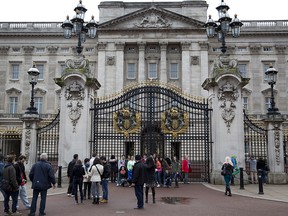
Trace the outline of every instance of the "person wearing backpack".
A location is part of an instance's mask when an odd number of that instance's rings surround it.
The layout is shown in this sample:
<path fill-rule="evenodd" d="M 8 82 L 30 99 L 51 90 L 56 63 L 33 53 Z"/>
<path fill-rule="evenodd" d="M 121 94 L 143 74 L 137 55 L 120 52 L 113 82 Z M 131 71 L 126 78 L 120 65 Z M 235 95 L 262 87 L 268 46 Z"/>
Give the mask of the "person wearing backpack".
<path fill-rule="evenodd" d="M 221 170 L 222 170 L 221 174 L 224 176 L 224 180 L 226 185 L 225 192 L 225 194 L 226 196 L 228 192 L 228 196 L 232 196 L 231 193 L 230 183 L 232 178 L 233 168 L 233 164 L 230 157 L 228 156 L 226 156 L 225 161 L 222 166 Z"/>
<path fill-rule="evenodd" d="M 102 156 L 100 159 L 103 166 L 103 174 L 101 176 L 101 180 L 103 195 L 101 201 L 100 199 L 100 203 L 107 203 L 108 201 L 108 181 L 110 177 L 111 170 L 111 166 L 110 165 L 107 161 L 105 156 Z"/>
<path fill-rule="evenodd" d="M 5 194 L 4 197 L 4 216 L 7 215 L 22 215 L 21 213 L 17 211 L 17 204 L 18 198 L 19 188 L 16 177 L 16 171 L 13 165 L 15 161 L 15 155 L 8 155 L 7 160 L 7 162 L 4 167 L 3 172 L 3 178 L 7 183 L 5 188 L 4 183 L 3 181 L 2 184 L 2 188 Z M 11 214 L 9 204 L 10 196 L 12 199 L 12 212 Z"/>

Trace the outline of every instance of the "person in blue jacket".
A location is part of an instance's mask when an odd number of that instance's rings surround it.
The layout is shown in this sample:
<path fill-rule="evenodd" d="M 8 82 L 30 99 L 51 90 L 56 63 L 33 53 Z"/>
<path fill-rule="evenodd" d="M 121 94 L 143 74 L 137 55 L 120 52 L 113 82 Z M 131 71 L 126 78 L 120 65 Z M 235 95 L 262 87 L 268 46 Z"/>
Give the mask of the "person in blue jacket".
<path fill-rule="evenodd" d="M 39 216 L 41 216 L 46 215 L 45 211 L 46 203 L 47 192 L 52 186 L 54 190 L 56 182 L 54 172 L 51 165 L 47 162 L 48 157 L 47 153 L 42 153 L 40 156 L 40 160 L 35 164 L 32 167 L 29 174 L 29 177 L 32 183 L 33 195 L 29 216 L 35 216 L 37 200 L 39 194 L 41 194 L 41 199 L 39 212 Z"/>

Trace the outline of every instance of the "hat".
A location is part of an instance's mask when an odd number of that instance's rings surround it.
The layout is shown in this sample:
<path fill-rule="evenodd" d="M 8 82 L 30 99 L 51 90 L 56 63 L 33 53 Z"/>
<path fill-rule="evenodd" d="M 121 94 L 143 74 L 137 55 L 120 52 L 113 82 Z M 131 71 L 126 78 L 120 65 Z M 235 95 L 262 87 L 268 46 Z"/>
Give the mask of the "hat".
<path fill-rule="evenodd" d="M 141 156 L 140 155 L 136 155 L 135 158 L 136 162 L 137 161 L 141 160 Z"/>

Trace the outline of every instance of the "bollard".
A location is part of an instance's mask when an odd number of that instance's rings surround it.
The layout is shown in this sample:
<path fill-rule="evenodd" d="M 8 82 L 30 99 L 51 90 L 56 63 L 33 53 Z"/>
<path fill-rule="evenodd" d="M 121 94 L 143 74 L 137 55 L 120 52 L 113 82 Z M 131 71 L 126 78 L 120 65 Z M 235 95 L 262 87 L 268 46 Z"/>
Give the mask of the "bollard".
<path fill-rule="evenodd" d="M 258 169 L 258 179 L 259 189 L 259 193 L 257 194 L 262 194 L 260 195 L 264 194 L 263 189 L 262 174 L 262 170 L 260 169 Z"/>
<path fill-rule="evenodd" d="M 62 166 L 59 166 L 58 169 L 58 181 L 57 186 L 58 188 L 62 188 L 62 184 L 61 186 L 62 182 Z"/>
<path fill-rule="evenodd" d="M 239 168 L 240 172 L 240 189 L 243 189 L 244 191 L 244 181 L 243 172 L 243 168 Z"/>

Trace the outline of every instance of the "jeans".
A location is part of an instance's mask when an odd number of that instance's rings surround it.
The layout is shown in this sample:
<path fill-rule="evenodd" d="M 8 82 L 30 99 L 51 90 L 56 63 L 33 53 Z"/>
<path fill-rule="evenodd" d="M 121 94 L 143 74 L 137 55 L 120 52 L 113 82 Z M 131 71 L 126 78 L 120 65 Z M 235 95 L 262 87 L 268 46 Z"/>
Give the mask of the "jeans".
<path fill-rule="evenodd" d="M 184 184 L 188 183 L 188 173 L 186 171 L 184 174 L 184 180 L 183 178 Z"/>
<path fill-rule="evenodd" d="M 69 177 L 69 184 L 67 192 L 67 194 L 71 194 L 74 195 L 73 192 L 73 177 Z"/>
<path fill-rule="evenodd" d="M 12 192 L 3 192 L 5 193 L 4 198 L 4 210 L 5 212 L 9 212 L 10 207 L 9 206 L 9 200 L 11 196 L 12 199 L 12 212 L 16 212 L 17 211 L 17 207 L 18 195 L 19 191 L 14 192 L 14 191 Z"/>
<path fill-rule="evenodd" d="M 162 171 L 157 171 L 156 174 L 157 182 L 158 184 L 162 184 Z"/>
<path fill-rule="evenodd" d="M 33 195 L 30 211 L 30 215 L 34 215 L 36 211 L 37 203 L 37 201 L 39 193 L 40 193 L 41 197 L 40 205 L 40 209 L 39 210 L 40 214 L 44 214 L 45 213 L 46 201 L 47 194 L 47 190 L 41 190 L 33 189 Z"/>
<path fill-rule="evenodd" d="M 27 196 L 26 190 L 26 186 L 25 185 L 23 186 L 19 186 L 19 196 L 22 201 L 23 205 L 27 208 L 30 208 L 30 204 Z"/>
<path fill-rule="evenodd" d="M 172 177 L 175 182 L 175 186 L 178 186 L 179 178 L 179 173 L 174 173 L 173 172 Z"/>
<path fill-rule="evenodd" d="M 91 191 L 93 198 L 99 198 L 99 192 L 100 186 L 100 182 L 92 182 Z"/>
<path fill-rule="evenodd" d="M 227 190 L 228 189 L 230 189 L 230 182 L 232 178 L 232 176 L 230 175 L 225 175 L 224 178 Z"/>
<path fill-rule="evenodd" d="M 83 189 L 82 191 L 83 184 L 82 180 L 76 179 L 74 177 L 73 184 L 73 194 L 75 195 L 75 199 L 78 203 L 78 195 L 77 190 L 78 192 L 78 188 L 79 186 L 79 190 L 81 202 L 83 201 Z"/>
<path fill-rule="evenodd" d="M 108 179 L 102 179 L 102 185 L 103 197 L 102 198 L 106 200 L 108 200 Z"/>
<path fill-rule="evenodd" d="M 83 195 L 85 199 L 86 197 L 86 193 L 87 195 L 89 200 L 91 197 L 91 187 L 92 183 L 90 182 L 84 182 L 84 194 Z M 88 192 L 87 190 L 88 188 Z"/>
<path fill-rule="evenodd" d="M 144 196 L 143 189 L 143 185 L 135 185 L 134 190 L 135 190 L 135 194 L 137 199 L 137 207 L 139 208 L 143 208 L 144 206 Z"/>

